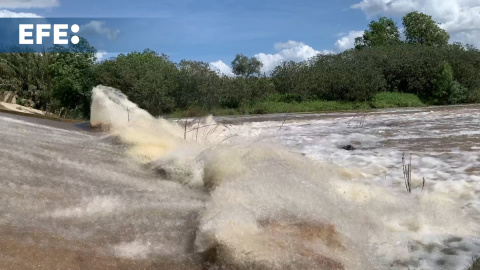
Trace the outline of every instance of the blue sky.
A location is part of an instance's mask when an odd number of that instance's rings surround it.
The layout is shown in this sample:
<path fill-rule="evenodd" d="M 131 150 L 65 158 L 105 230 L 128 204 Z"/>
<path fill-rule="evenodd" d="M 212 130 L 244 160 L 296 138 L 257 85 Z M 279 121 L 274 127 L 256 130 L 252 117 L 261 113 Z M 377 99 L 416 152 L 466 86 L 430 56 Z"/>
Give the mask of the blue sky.
<path fill-rule="evenodd" d="M 252 56 L 260 52 L 274 52 L 274 44 L 291 40 L 301 41 L 315 48 L 324 49 L 333 49 L 339 34 L 354 29 L 360 29 L 365 28 L 368 21 L 362 11 L 350 8 L 356 1 L 318 1 L 313 0 L 299 1 L 272 0 L 262 1 L 239 1 L 221 0 L 189 1 L 114 0 L 89 0 L 79 1 L 65 0 L 60 2 L 58 7 L 26 9 L 20 9 L 19 11 L 32 12 L 45 17 L 127 17 L 140 18 L 144 17 L 165 18 L 175 23 L 175 32 L 166 37 L 161 36 L 154 38 L 146 35 L 143 40 L 138 40 L 138 50 L 149 47 L 155 50 L 168 53 L 174 60 L 187 59 L 201 60 L 209 62 L 218 60 L 231 61 L 237 52 Z M 173 45 L 159 45 L 154 41 L 162 39 L 174 40 Z M 162 29 L 162 24 L 157 26 Z"/>
<path fill-rule="evenodd" d="M 175 62 L 184 59 L 198 60 L 219 64 L 229 64 L 237 53 L 258 57 L 266 66 L 273 66 L 284 60 L 303 60 L 317 53 L 330 53 L 340 52 L 351 47 L 355 37 L 361 35 L 361 31 L 366 29 L 369 22 L 379 16 L 389 16 L 400 22 L 401 16 L 412 10 L 423 11 L 430 14 L 447 29 L 451 28 L 452 37 L 458 41 L 476 41 L 480 32 L 480 26 L 472 29 L 471 24 L 480 22 L 480 0 L 341 0 L 337 1 L 303 0 L 294 1 L 282 0 L 246 0 L 242 1 L 222 0 L 169 0 L 165 1 L 141 0 L 0 0 L 0 16 L 7 16 L 14 14 L 32 13 L 44 17 L 77 17 L 100 18 L 108 17 L 123 18 L 162 18 L 159 23 L 146 29 L 131 27 L 127 29 L 115 29 L 115 25 L 96 25 L 95 29 L 106 36 L 119 30 L 114 40 L 128 43 L 131 50 L 141 50 L 148 48 L 168 54 Z M 462 16 L 470 20 L 461 20 Z"/>

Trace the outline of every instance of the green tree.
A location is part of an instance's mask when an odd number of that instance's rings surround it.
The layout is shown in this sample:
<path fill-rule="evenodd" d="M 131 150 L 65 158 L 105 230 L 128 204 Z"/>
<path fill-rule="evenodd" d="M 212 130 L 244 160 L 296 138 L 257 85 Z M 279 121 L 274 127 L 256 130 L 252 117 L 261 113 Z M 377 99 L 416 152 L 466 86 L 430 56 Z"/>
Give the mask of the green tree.
<path fill-rule="evenodd" d="M 49 70 L 53 80 L 53 97 L 59 101 L 59 105 L 68 109 L 80 111 L 84 117 L 89 117 L 91 95 L 91 91 L 96 82 L 94 71 L 96 49 L 84 38 L 80 38 L 79 44 L 70 44 L 66 47 L 56 45 L 50 49 L 50 53 L 53 60 Z"/>
<path fill-rule="evenodd" d="M 479 74 L 480 66 L 480 51 L 471 45 L 455 44 L 447 46 L 444 50 L 449 62 L 453 69 L 455 78 L 460 84 L 468 89 L 467 98 L 464 102 L 475 103 L 480 102 L 480 78 Z"/>
<path fill-rule="evenodd" d="M 436 22 L 432 18 L 432 17 L 423 13 L 415 12 L 411 12 L 403 17 L 403 23 L 405 30 L 405 35 L 407 43 L 419 44 L 433 46 L 442 46 L 447 45 L 450 37 L 448 33 L 444 29 L 440 28 Z"/>
<path fill-rule="evenodd" d="M 346 101 L 368 101 L 378 92 L 384 91 L 386 86 L 386 82 L 381 69 L 377 55 L 370 53 L 372 49 L 368 48 L 364 50 L 350 50 L 337 55 L 320 55 L 314 58 L 312 65 L 312 72 L 314 89 L 316 98 L 327 100 Z"/>
<path fill-rule="evenodd" d="M 369 29 L 364 32 L 363 36 L 355 39 L 355 47 L 358 48 L 368 47 L 381 46 L 395 45 L 401 43 L 400 38 L 400 34 L 398 28 L 396 24 L 392 19 L 384 17 L 380 17 L 377 21 L 372 21 L 369 25 Z"/>
<path fill-rule="evenodd" d="M 455 80 L 453 70 L 449 63 L 445 62 L 441 67 L 434 81 L 435 88 L 434 97 L 434 102 L 437 104 L 456 104 L 465 101 L 467 92 L 468 90 Z"/>
<path fill-rule="evenodd" d="M 235 58 L 232 62 L 232 69 L 234 74 L 243 76 L 244 78 L 248 78 L 255 74 L 259 75 L 260 73 L 261 68 L 263 67 L 263 63 L 254 57 L 249 58 L 246 56 L 242 54 L 237 54 Z"/>
<path fill-rule="evenodd" d="M 281 94 L 279 101 L 302 101 L 311 98 L 313 90 L 311 86 L 315 83 L 312 76 L 308 61 L 298 63 L 293 61 L 288 62 L 285 62 L 275 68 L 271 75 L 276 89 Z"/>
<path fill-rule="evenodd" d="M 45 53 L 36 53 L 26 50 L 15 50 L 15 52 L 0 54 L 0 90 L 14 91 L 22 100 L 26 100 L 30 101 L 26 105 L 35 107 L 41 109 L 46 109 L 46 92 L 50 91 L 52 82 L 51 77 L 48 71 L 48 67 L 51 62 L 51 58 L 49 54 Z"/>
<path fill-rule="evenodd" d="M 218 105 L 218 95 L 220 79 L 216 72 L 211 69 L 210 68 L 208 63 L 186 60 L 181 60 L 178 66 L 179 70 L 178 77 L 178 89 L 173 94 L 177 107 L 184 109 L 192 106 L 201 107 L 204 109 L 211 109 L 217 105 Z"/>
<path fill-rule="evenodd" d="M 120 89 L 131 100 L 153 115 L 157 116 L 167 112 L 171 112 L 175 107 L 174 93 L 178 88 L 178 67 L 164 54 L 159 55 L 157 52 L 147 49 L 142 52 L 134 52 L 127 54 L 121 54 L 114 58 L 98 64 L 97 73 L 99 83 Z"/>

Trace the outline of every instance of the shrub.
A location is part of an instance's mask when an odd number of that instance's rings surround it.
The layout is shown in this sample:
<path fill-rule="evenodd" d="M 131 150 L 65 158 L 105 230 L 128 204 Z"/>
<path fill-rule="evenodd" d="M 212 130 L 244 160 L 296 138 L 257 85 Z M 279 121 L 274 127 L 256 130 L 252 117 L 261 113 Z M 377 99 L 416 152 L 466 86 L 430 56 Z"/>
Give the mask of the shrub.
<path fill-rule="evenodd" d="M 439 70 L 434 82 L 435 89 L 433 95 L 434 99 L 433 99 L 436 104 L 444 105 L 447 104 L 456 104 L 461 103 L 465 101 L 468 89 L 464 87 L 454 79 L 453 70 L 450 64 L 445 62 Z"/>

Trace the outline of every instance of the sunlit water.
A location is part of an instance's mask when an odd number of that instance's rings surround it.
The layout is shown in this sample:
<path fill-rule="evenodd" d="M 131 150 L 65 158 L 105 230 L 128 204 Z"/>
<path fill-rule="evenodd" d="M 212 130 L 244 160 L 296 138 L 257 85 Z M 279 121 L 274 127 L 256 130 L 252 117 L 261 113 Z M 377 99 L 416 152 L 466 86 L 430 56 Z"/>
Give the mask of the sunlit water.
<path fill-rule="evenodd" d="M 406 109 L 359 114 L 349 113 L 318 115 L 284 115 L 217 119 L 218 124 L 211 119 L 191 120 L 186 129 L 183 122 L 157 120 L 137 109 L 123 97 L 106 88 L 97 88 L 92 114 L 92 123 L 109 125 L 109 132 L 86 131 L 72 125 L 0 114 L 0 240 L 4 244 L 15 236 L 22 245 L 60 248 L 81 254 L 87 249 L 98 256 L 126 259 L 142 263 L 147 269 L 193 269 L 198 268 L 255 269 L 463 269 L 480 250 L 480 108 L 475 106 L 428 109 Z M 24 265 L 15 260 L 26 260 L 21 256 L 7 251 L 0 242 L 0 260 L 7 266 Z M 402 153 L 412 165 L 412 194 L 406 191 L 402 167 Z M 59 238 L 63 241 L 39 241 L 37 235 Z M 353 145 L 354 151 L 343 150 L 345 145 Z M 33 260 L 29 269 L 35 269 Z"/>

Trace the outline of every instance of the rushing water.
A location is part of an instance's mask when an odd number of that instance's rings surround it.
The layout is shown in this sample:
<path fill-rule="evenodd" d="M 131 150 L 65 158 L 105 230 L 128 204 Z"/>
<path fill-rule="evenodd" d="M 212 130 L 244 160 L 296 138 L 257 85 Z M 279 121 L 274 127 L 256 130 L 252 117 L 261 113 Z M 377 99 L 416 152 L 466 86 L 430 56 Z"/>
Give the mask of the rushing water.
<path fill-rule="evenodd" d="M 153 118 L 113 89 L 98 86 L 93 92 L 92 125 L 103 125 L 105 132 L 92 132 L 75 125 L 1 114 L 0 123 L 0 269 L 334 269 L 463 269 L 480 251 L 480 108 L 475 106 L 381 111 L 363 114 L 345 113 L 313 115 L 286 115 L 190 120 L 176 122 Z M 402 166 L 402 153 L 412 168 L 412 194 L 406 191 Z M 355 150 L 347 151 L 342 148 L 351 144 Z"/>

